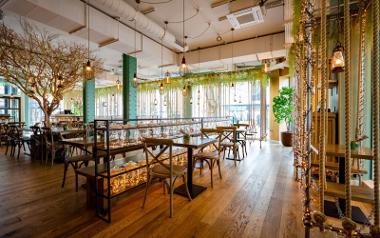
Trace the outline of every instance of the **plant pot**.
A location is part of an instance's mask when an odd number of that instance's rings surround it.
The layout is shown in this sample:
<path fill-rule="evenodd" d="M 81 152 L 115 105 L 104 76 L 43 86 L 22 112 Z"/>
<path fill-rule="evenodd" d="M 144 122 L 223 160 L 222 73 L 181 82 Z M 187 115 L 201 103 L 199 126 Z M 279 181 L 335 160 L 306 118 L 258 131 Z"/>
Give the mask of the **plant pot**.
<path fill-rule="evenodd" d="M 284 146 L 288 146 L 286 147 L 292 146 L 292 132 L 286 131 L 285 132 L 281 132 L 281 142 L 283 145 Z"/>

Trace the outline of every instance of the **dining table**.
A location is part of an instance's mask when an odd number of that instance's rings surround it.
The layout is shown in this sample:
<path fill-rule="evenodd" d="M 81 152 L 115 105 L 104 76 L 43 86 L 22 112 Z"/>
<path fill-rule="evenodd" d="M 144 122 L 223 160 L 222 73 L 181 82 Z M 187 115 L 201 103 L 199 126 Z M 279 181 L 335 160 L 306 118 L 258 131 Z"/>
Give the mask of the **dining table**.
<path fill-rule="evenodd" d="M 207 188 L 200 185 L 193 184 L 193 150 L 202 148 L 218 141 L 214 138 L 207 138 L 199 136 L 195 136 L 197 137 L 192 137 L 188 138 L 182 137 L 173 139 L 173 146 L 187 148 L 187 158 L 188 162 L 187 165 L 187 184 L 191 198 L 195 198 Z M 177 194 L 188 198 L 185 184 L 183 184 L 179 186 L 173 191 Z"/>

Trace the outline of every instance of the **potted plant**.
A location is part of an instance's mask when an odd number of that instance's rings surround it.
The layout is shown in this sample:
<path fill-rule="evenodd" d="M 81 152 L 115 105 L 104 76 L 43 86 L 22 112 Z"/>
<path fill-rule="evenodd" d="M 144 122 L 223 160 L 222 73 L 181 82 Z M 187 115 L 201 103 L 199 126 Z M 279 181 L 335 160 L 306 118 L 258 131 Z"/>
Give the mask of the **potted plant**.
<path fill-rule="evenodd" d="M 274 113 L 275 122 L 279 124 L 283 121 L 286 123 L 287 131 L 281 132 L 281 141 L 284 146 L 292 146 L 292 133 L 290 130 L 290 126 L 294 119 L 292 114 L 293 110 L 293 89 L 289 87 L 283 87 L 279 92 L 279 96 L 274 97 L 273 100 L 273 115 Z"/>

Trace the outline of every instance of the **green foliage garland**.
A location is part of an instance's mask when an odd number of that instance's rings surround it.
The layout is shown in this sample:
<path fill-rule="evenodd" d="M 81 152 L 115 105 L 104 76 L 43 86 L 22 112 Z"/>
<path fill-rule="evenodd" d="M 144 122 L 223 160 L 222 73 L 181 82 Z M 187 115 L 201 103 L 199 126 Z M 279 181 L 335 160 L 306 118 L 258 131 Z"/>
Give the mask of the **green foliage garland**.
<path fill-rule="evenodd" d="M 176 77 L 171 79 L 171 84 L 165 85 L 164 90 L 176 88 L 182 88 L 185 84 L 196 85 L 203 85 L 218 84 L 227 83 L 248 81 L 257 80 L 262 80 L 266 85 L 269 79 L 266 73 L 265 74 L 261 68 L 259 69 L 254 69 L 246 70 L 231 72 L 217 73 L 195 74 L 191 74 L 185 77 Z M 163 80 L 157 80 L 141 83 L 138 84 L 138 90 L 145 91 L 153 90 L 158 89 Z"/>

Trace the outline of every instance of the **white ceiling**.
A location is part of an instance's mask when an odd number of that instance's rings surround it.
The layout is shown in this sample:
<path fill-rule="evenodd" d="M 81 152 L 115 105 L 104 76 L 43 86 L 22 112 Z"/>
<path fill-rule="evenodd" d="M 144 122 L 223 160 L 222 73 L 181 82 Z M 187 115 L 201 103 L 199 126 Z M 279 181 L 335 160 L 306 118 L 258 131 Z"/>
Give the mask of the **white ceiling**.
<path fill-rule="evenodd" d="M 185 22 L 185 34 L 189 37 L 187 42 L 190 49 L 194 49 L 206 47 L 225 43 L 216 40 L 219 33 L 225 42 L 232 42 L 231 26 L 227 19 L 219 22 L 219 18 L 229 14 L 229 3 L 212 9 L 211 4 L 221 0 L 185 0 L 185 19 L 192 18 Z M 163 27 L 165 26 L 164 21 L 169 21 L 168 30 L 177 37 L 175 38 L 182 42 L 183 36 L 183 31 L 182 23 L 169 23 L 172 22 L 179 22 L 183 20 L 182 7 L 182 0 L 171 0 L 169 3 L 155 4 L 140 3 L 139 8 L 142 10 L 154 8 L 152 12 L 145 15 Z M 236 29 L 234 33 L 234 41 L 255 37 L 281 31 L 284 31 L 284 21 L 283 6 L 268 9 L 264 18 L 264 22 L 260 24 L 240 29 Z M 123 0 L 134 7 L 137 8 L 136 0 Z M 260 0 L 242 0 L 257 5 Z M 161 0 L 145 0 L 144 2 L 168 2 Z M 200 11 L 197 13 L 197 8 Z M 273 1 L 269 0 L 268 3 Z"/>
<path fill-rule="evenodd" d="M 209 47 L 201 51 L 200 55 L 196 52 L 190 52 L 187 56 L 191 69 L 195 71 L 208 71 L 231 70 L 231 44 L 225 45 L 232 41 L 230 27 L 228 20 L 219 21 L 219 17 L 226 16 L 229 12 L 228 4 L 223 5 L 215 8 L 211 8 L 211 3 L 219 0 L 185 0 L 185 18 L 194 17 L 185 23 L 186 34 L 190 37 L 198 35 L 206 30 L 210 22 L 210 28 L 201 36 L 195 39 L 188 39 L 190 49 Z M 18 28 L 19 16 L 24 16 L 31 19 L 33 23 L 49 31 L 60 35 L 59 39 L 78 43 L 87 44 L 87 29 L 82 30 L 74 34 L 68 34 L 69 31 L 84 24 L 68 20 L 71 12 L 63 9 L 61 15 L 52 12 L 43 7 L 43 4 L 50 4 L 54 0 L 10 0 L 6 6 L 5 23 L 14 28 Z M 117 25 L 111 18 L 111 22 L 101 21 L 100 29 L 91 29 L 91 49 L 97 56 L 103 60 L 107 69 L 116 68 L 120 65 L 122 53 L 129 53 L 133 48 L 130 37 L 134 38 L 132 30 L 126 31 L 124 40 L 108 46 L 99 48 L 97 43 L 110 37 L 105 30 L 111 31 Z M 270 36 L 269 40 L 265 39 L 261 40 L 256 39 L 235 44 L 234 63 L 257 65 L 259 58 L 266 58 L 281 57 L 286 54 L 281 41 L 282 36 L 278 37 L 276 46 L 272 46 L 274 40 Z M 284 31 L 283 6 L 268 9 L 263 23 L 234 31 L 234 41 L 252 38 L 277 32 Z M 136 54 L 138 61 L 138 76 L 145 78 L 155 78 L 161 73 L 160 63 L 160 46 L 144 36 L 144 43 L 141 47 L 142 52 Z M 167 4 L 153 4 L 141 3 L 140 9 L 154 8 L 154 11 L 145 15 L 163 28 L 165 19 L 170 22 L 182 20 L 182 0 L 172 0 Z M 177 68 L 176 55 L 164 48 L 164 64 L 172 64 L 162 70 L 176 72 Z M 99 86 L 115 85 L 117 78 L 109 73 L 96 80 Z M 178 40 L 182 40 L 182 24 L 169 23 L 168 30 Z M 80 3 L 82 0 L 66 0 L 59 3 L 66 8 L 70 4 Z M 136 7 L 135 0 L 123 0 L 132 6 Z M 169 0 L 142 0 L 146 2 L 160 2 Z M 222 36 L 224 41 L 220 42 L 216 41 L 218 34 Z M 30 6 L 34 3 L 42 4 L 42 7 Z M 83 8 L 78 10 L 78 16 L 83 13 Z M 220 45 L 219 49 L 211 46 Z M 252 1 L 250 0 L 235 0 L 239 1 Z M 201 64 L 197 58 L 201 58 Z M 125 22 L 131 26 L 132 23 Z M 102 10 L 107 12 L 107 8 Z M 275 52 L 280 52 L 277 56 Z"/>

